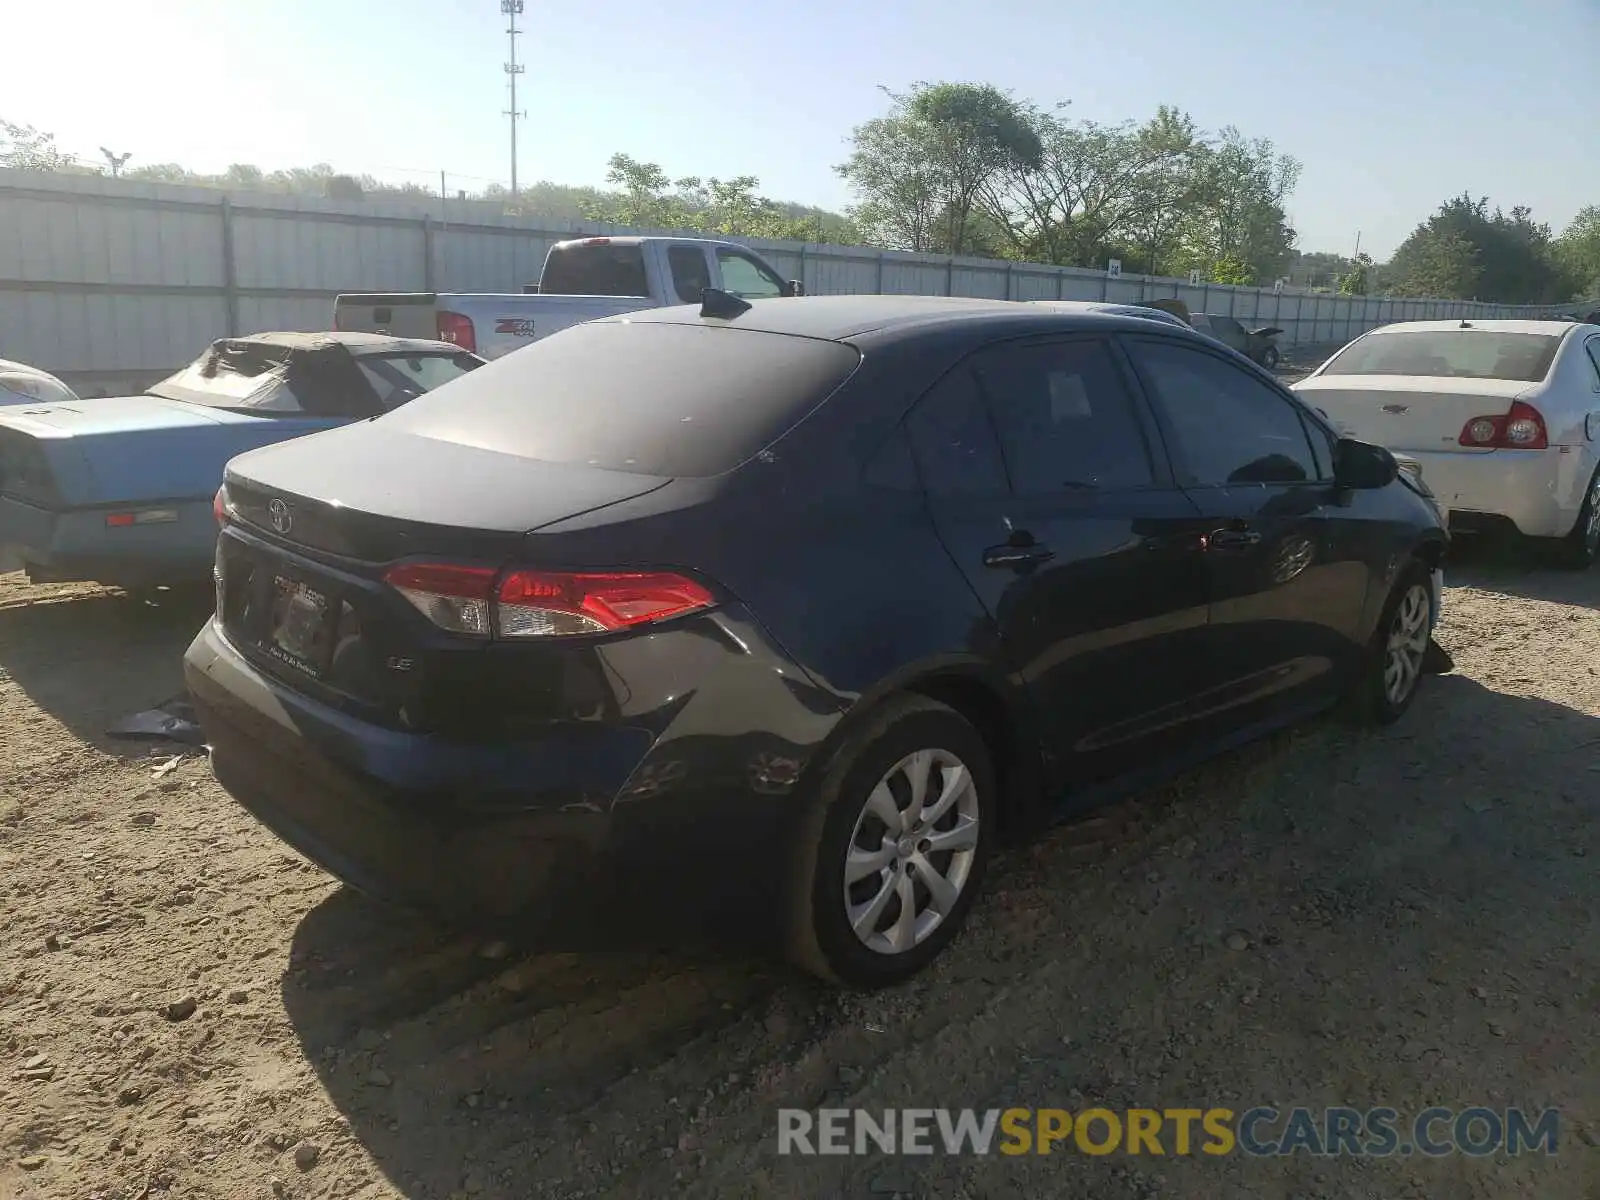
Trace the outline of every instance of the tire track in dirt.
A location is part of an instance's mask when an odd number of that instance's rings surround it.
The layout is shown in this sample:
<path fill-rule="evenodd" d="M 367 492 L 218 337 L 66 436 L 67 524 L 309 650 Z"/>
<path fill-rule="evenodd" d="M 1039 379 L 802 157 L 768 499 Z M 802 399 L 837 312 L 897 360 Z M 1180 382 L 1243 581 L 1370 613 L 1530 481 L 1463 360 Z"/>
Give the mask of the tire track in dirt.
<path fill-rule="evenodd" d="M 91 749 L 107 699 L 83 690 L 115 675 L 115 697 L 161 700 L 159 647 L 121 642 L 151 632 L 182 650 L 183 620 L 86 612 L 91 628 L 0 611 L 0 803 L 0 903 L 0 1056 L 48 1055 L 56 1078 L 24 1088 L 0 1071 L 0 1195 L 129 1197 L 156 1179 L 153 1195 L 264 1196 L 275 1174 L 290 1195 L 442 1200 L 450 1196 L 869 1196 L 899 1183 L 913 1196 L 1169 1196 L 1524 1195 L 1584 1200 L 1583 1158 L 1423 1169 L 1400 1164 L 1086 1161 L 1080 1155 L 1012 1162 L 777 1159 L 772 1153 L 778 1106 L 1116 1102 L 1165 1105 L 1219 1096 L 1336 1102 L 1372 1097 L 1559 1104 L 1578 1130 L 1599 1119 L 1591 1082 L 1600 1072 L 1600 900 L 1591 867 L 1600 812 L 1600 578 L 1513 572 L 1450 588 L 1443 638 L 1461 662 L 1460 679 L 1436 681 L 1394 730 L 1358 734 L 1329 721 L 1281 735 L 1002 858 L 973 922 L 948 959 L 911 984 L 869 996 L 832 994 L 769 963 L 688 954 L 607 953 L 483 956 L 483 944 L 393 916 L 346 893 L 258 828 L 191 762 L 161 792 L 144 764 Z M 195 1016 L 170 1024 L 158 1009 L 186 990 L 199 1000 Z M 315 1170 L 299 1172 L 291 1151 L 304 1138 L 322 1148 Z M 139 1103 L 116 1103 L 127 1085 L 149 1087 Z M 1248 935 L 1243 952 L 1224 945 L 1231 930 Z"/>

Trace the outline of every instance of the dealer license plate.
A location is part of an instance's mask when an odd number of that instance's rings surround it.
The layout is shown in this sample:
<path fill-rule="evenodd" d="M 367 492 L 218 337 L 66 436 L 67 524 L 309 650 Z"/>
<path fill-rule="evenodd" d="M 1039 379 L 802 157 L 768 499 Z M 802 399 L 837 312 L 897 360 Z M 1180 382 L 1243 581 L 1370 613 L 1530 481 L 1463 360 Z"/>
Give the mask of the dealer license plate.
<path fill-rule="evenodd" d="M 302 583 L 279 576 L 274 579 L 274 598 L 269 649 L 275 656 L 313 675 L 320 674 L 324 645 L 328 632 L 328 602 L 326 597 Z"/>

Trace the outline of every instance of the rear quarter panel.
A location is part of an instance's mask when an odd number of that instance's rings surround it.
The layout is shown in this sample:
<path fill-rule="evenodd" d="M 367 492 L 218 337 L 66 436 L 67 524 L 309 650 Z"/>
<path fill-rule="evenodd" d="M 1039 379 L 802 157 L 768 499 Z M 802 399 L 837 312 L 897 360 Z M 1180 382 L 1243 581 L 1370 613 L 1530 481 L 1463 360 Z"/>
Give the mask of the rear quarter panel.
<path fill-rule="evenodd" d="M 1589 330 L 1574 332 L 1567 337 L 1554 362 L 1548 379 L 1530 391 L 1526 398 L 1545 418 L 1551 444 L 1587 448 L 1592 452 L 1600 433 L 1600 369 L 1589 353 L 1589 337 L 1593 337 L 1596 354 L 1600 356 L 1600 335 Z"/>
<path fill-rule="evenodd" d="M 541 530 L 529 538 L 529 555 L 540 561 L 559 544 L 560 560 L 574 565 L 691 567 L 736 597 L 779 647 L 845 714 L 840 730 L 886 694 L 937 677 L 958 677 L 980 683 L 1009 707 L 1019 747 L 1038 743 L 1026 690 L 997 669 L 997 635 L 989 615 L 948 554 L 929 516 L 899 417 L 945 367 L 939 360 L 895 364 L 892 350 L 868 359 L 850 385 L 762 456 L 717 479 L 679 481 L 655 493 Z M 1018 758 L 1024 771 L 1038 771 L 1035 759 Z"/>

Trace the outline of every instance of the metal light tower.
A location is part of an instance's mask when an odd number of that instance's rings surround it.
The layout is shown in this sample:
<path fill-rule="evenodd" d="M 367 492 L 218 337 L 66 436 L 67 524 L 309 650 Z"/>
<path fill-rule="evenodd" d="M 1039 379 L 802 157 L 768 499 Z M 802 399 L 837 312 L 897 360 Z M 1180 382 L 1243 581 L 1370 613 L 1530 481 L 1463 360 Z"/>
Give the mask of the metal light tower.
<path fill-rule="evenodd" d="M 526 112 L 517 109 L 517 77 L 525 72 L 525 67 L 517 62 L 517 37 L 521 32 L 517 27 L 517 18 L 524 12 L 524 0 L 500 0 L 500 10 L 508 19 L 509 60 L 503 64 L 508 78 L 510 93 L 510 107 L 505 114 L 510 117 L 510 190 L 514 200 L 518 191 L 517 168 L 517 122 L 520 117 L 526 117 Z"/>

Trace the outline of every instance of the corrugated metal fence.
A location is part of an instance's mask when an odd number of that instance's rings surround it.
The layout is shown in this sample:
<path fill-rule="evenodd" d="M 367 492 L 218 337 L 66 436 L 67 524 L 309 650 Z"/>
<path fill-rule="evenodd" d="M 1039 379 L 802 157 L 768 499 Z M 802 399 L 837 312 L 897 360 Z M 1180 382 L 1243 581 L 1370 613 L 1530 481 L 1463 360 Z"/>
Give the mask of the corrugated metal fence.
<path fill-rule="evenodd" d="M 550 243 L 580 233 L 633 232 L 591 223 L 561 227 L 497 214 L 491 206 L 468 202 L 325 201 L 320 199 L 0 170 L 0 357 L 40 365 L 91 394 L 133 387 L 184 364 L 216 337 L 266 330 L 328 329 L 334 296 L 341 291 L 516 291 L 538 277 Z M 943 294 L 1016 300 L 1051 299 L 1134 301 L 1177 296 L 1194 311 L 1228 313 L 1245 322 L 1282 326 L 1289 344 L 1336 343 L 1388 321 L 1465 316 L 1535 316 L 1557 311 L 1458 301 L 1346 297 L 1267 288 L 1238 288 L 1081 269 L 742 238 L 789 276 L 803 280 L 809 293 Z"/>

